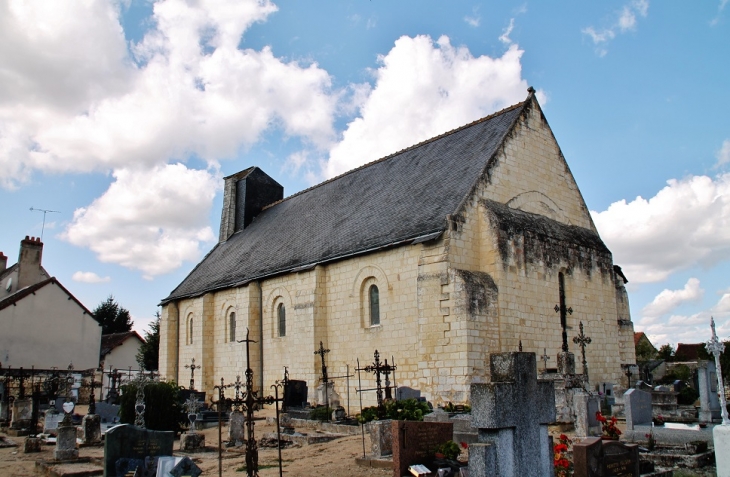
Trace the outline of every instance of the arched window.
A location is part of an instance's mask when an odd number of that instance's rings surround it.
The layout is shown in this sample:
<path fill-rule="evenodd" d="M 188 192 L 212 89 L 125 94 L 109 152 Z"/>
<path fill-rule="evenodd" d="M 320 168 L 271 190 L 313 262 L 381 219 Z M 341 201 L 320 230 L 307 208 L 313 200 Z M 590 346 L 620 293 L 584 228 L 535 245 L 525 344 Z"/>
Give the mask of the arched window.
<path fill-rule="evenodd" d="M 278 321 L 279 331 L 279 336 L 282 337 L 286 336 L 286 313 L 284 304 L 280 303 L 277 308 Z"/>
<path fill-rule="evenodd" d="M 371 285 L 369 289 L 369 302 L 370 326 L 380 325 L 379 293 L 377 285 Z"/>
<path fill-rule="evenodd" d="M 189 320 L 188 327 L 188 344 L 193 344 L 193 320 L 192 315 Z"/>
<path fill-rule="evenodd" d="M 236 338 L 236 316 L 235 312 L 231 312 L 229 316 L 229 341 L 231 342 L 235 342 Z"/>

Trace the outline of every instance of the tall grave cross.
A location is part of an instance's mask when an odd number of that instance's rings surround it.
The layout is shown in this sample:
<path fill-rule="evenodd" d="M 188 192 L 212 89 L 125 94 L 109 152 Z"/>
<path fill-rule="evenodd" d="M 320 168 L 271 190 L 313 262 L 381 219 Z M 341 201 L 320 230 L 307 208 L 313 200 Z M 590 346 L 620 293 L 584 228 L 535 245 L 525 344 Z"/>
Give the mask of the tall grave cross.
<path fill-rule="evenodd" d="M 15 375 L 13 379 L 18 383 L 18 399 L 25 399 L 25 380 L 30 376 L 24 372 L 23 367 L 19 367 L 19 372 Z"/>
<path fill-rule="evenodd" d="M 322 340 L 320 341 L 320 345 L 319 349 L 314 352 L 315 355 L 319 355 L 321 358 L 322 380 L 325 399 L 325 406 L 329 415 L 329 401 L 328 397 L 329 379 L 327 372 L 327 368 L 326 364 L 325 355 L 331 351 L 324 348 Z"/>
<path fill-rule="evenodd" d="M 95 414 L 95 395 L 94 393 L 96 388 L 102 388 L 102 383 L 95 381 L 95 370 L 91 375 L 90 381 L 88 385 L 90 390 L 88 411 L 87 414 Z"/>
<path fill-rule="evenodd" d="M 250 354 L 249 343 L 256 343 L 256 341 L 249 339 L 249 330 L 247 327 L 246 339 L 237 341 L 240 343 L 246 343 L 246 350 L 247 368 L 245 372 L 246 384 L 245 390 L 242 401 L 246 414 L 246 428 L 247 432 L 246 447 L 246 471 L 248 477 L 259 477 L 258 470 L 258 449 L 254 434 L 254 418 L 253 414 L 255 409 L 264 404 L 277 404 L 284 399 L 271 396 L 258 396 L 258 392 L 254 390 L 253 379 L 253 371 L 250 366 Z"/>
<path fill-rule="evenodd" d="M 572 307 L 567 307 L 566 302 L 564 276 L 561 272 L 559 275 L 559 304 L 554 307 L 555 312 L 560 314 L 560 320 L 562 331 L 562 352 L 569 352 L 567 336 L 567 315 L 573 313 Z"/>
<path fill-rule="evenodd" d="M 390 399 L 390 384 L 388 376 L 398 368 L 394 365 L 389 365 L 386 359 L 384 364 L 380 362 L 380 356 L 378 350 L 375 350 L 373 363 L 363 368 L 359 368 L 359 360 L 357 371 L 363 371 L 375 374 L 376 380 L 376 391 L 378 407 L 378 413 L 379 417 L 382 417 L 384 413 L 383 396 L 383 390 L 381 376 L 382 374 L 385 378 L 387 387 L 386 398 Z M 370 390 L 361 389 L 357 392 L 369 391 Z"/>
<path fill-rule="evenodd" d="M 195 388 L 194 381 L 194 375 L 195 369 L 199 369 L 203 366 L 197 365 L 195 365 L 195 358 L 193 357 L 190 365 L 185 365 L 184 367 L 191 370 L 191 374 L 190 385 L 189 389 L 192 390 L 196 389 Z"/>
<path fill-rule="evenodd" d="M 151 380 L 143 373 L 139 373 L 133 381 L 136 387 L 135 406 L 135 420 L 134 425 L 141 428 L 146 428 L 144 415 L 146 407 L 145 401 L 144 388 Z"/>
<path fill-rule="evenodd" d="M 705 346 L 708 352 L 714 356 L 717 370 L 717 374 L 719 394 L 721 405 L 722 424 L 725 426 L 730 425 L 730 419 L 728 418 L 727 405 L 721 367 L 720 358 L 725 349 L 725 344 L 723 343 L 717 338 L 714 317 L 711 318 L 712 339 L 705 344 Z"/>
<path fill-rule="evenodd" d="M 583 378 L 586 383 L 588 382 L 588 370 L 585 351 L 585 347 L 592 342 L 590 337 L 585 336 L 584 331 L 582 320 L 579 325 L 579 335 L 573 338 L 573 342 L 579 346 L 580 346 L 582 354 Z"/>
<path fill-rule="evenodd" d="M 72 374 L 74 368 L 72 363 L 68 365 L 66 376 L 66 401 L 63 403 L 62 408 L 64 412 L 64 417 L 62 421 L 62 426 L 72 426 L 71 414 L 74 410 L 75 406 L 72 400 L 72 386 L 74 382 L 74 378 Z"/>

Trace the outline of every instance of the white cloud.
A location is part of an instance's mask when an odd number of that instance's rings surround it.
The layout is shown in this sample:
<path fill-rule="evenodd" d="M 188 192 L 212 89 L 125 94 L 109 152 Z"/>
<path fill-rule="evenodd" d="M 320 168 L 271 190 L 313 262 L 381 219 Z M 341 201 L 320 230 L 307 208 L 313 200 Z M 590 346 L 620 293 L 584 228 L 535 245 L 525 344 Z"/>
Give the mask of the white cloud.
<path fill-rule="evenodd" d="M 180 0 L 164 0 L 154 4 L 154 25 L 139 44 L 133 45 L 134 57 L 129 56 L 115 3 L 110 0 L 52 8 L 44 5 L 35 8 L 4 2 L 0 9 L 0 56 L 0 185 L 11 188 L 28 179 L 32 171 L 59 172 L 83 172 L 132 167 L 152 167 L 195 154 L 212 163 L 234 156 L 240 149 L 252 145 L 266 129 L 277 127 L 319 149 L 326 149 L 334 138 L 333 120 L 338 95 L 332 92 L 330 75 L 315 64 L 302 65 L 277 59 L 269 47 L 260 51 L 237 49 L 243 33 L 252 23 L 265 20 L 277 7 L 267 0 L 230 1 L 208 0 L 189 4 Z"/>
<path fill-rule="evenodd" d="M 454 47 L 445 35 L 434 42 L 430 37 L 422 35 L 414 38 L 404 36 L 398 39 L 388 54 L 379 58 L 381 65 L 375 72 L 375 84 L 359 108 L 359 116 L 349 123 L 340 142 L 331 149 L 325 172 L 326 176 L 331 177 L 484 116 L 490 113 L 525 99 L 528 84 L 521 76 L 521 57 L 523 52 L 513 43 L 499 59 L 486 56 L 474 57 L 466 47 Z"/>
<path fill-rule="evenodd" d="M 722 145 L 720 149 L 716 155 L 717 161 L 716 166 L 721 166 L 725 164 L 730 163 L 730 140 L 724 140 Z"/>
<path fill-rule="evenodd" d="M 613 253 L 615 263 L 622 265 L 624 273 L 634 283 L 662 281 L 673 272 L 695 266 L 709 267 L 730 259 L 730 173 L 715 177 L 693 176 L 680 180 L 673 179 L 650 200 L 639 197 L 628 203 L 624 200 L 611 204 L 607 210 L 602 212 L 591 212 L 601 236 Z"/>
<path fill-rule="evenodd" d="M 718 8 L 717 15 L 710 21 L 710 25 L 712 26 L 716 26 L 719 22 L 720 21 L 722 12 L 730 0 L 720 0 Z"/>
<path fill-rule="evenodd" d="M 182 163 L 155 167 L 151 170 L 118 169 L 114 173 L 115 180 L 106 192 L 89 206 L 75 211 L 73 220 L 61 237 L 76 246 L 87 247 L 96 253 L 99 260 L 106 263 L 116 263 L 128 268 L 140 270 L 146 279 L 175 270 L 185 261 L 195 262 L 200 256 L 200 244 L 210 244 L 214 239 L 214 235 L 208 223 L 208 213 L 220 179 L 207 171 L 187 169 Z"/>
<path fill-rule="evenodd" d="M 111 281 L 111 278 L 109 276 L 103 277 L 98 276 L 95 272 L 88 272 L 76 271 L 72 276 L 72 280 L 83 283 L 106 283 Z"/>
<path fill-rule="evenodd" d="M 511 18 L 508 27 L 504 30 L 502 34 L 499 38 L 499 40 L 503 43 L 508 45 L 512 44 L 512 41 L 509 37 L 514 28 L 514 18 Z"/>
<path fill-rule="evenodd" d="M 470 26 L 475 28 L 480 26 L 481 18 L 479 14 L 479 6 L 472 7 L 472 15 L 467 15 L 463 18 L 466 23 Z"/>
<path fill-rule="evenodd" d="M 591 26 L 581 29 L 582 33 L 590 37 L 594 44 L 596 53 L 601 57 L 607 55 L 607 44 L 616 37 L 617 33 L 625 33 L 636 29 L 637 23 L 637 15 L 644 17 L 648 16 L 649 0 L 632 0 L 621 8 L 615 19 L 611 21 L 609 26 L 598 29 Z"/>
<path fill-rule="evenodd" d="M 682 290 L 673 290 L 665 289 L 655 297 L 653 301 L 642 309 L 641 313 L 642 317 L 647 318 L 660 317 L 669 313 L 674 310 L 682 304 L 688 302 L 694 302 L 699 301 L 702 297 L 705 291 L 700 288 L 700 281 L 696 278 L 690 278 Z"/>

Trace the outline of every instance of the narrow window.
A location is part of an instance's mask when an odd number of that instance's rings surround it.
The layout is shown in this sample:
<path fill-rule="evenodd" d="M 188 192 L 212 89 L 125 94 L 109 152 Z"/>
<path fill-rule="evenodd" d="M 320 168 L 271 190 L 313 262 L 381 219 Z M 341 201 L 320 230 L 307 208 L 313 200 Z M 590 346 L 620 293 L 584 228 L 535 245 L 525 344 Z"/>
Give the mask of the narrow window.
<path fill-rule="evenodd" d="M 189 344 L 193 344 L 193 318 L 191 317 L 189 321 Z"/>
<path fill-rule="evenodd" d="M 231 342 L 235 342 L 236 336 L 236 316 L 235 312 L 231 312 L 229 316 L 229 341 Z"/>
<path fill-rule="evenodd" d="M 379 291 L 377 285 L 371 285 L 369 289 L 370 316 L 370 325 L 372 326 L 380 324 L 379 301 Z"/>
<path fill-rule="evenodd" d="M 286 313 L 284 304 L 280 302 L 277 309 L 279 328 L 279 336 L 282 337 L 286 336 Z"/>

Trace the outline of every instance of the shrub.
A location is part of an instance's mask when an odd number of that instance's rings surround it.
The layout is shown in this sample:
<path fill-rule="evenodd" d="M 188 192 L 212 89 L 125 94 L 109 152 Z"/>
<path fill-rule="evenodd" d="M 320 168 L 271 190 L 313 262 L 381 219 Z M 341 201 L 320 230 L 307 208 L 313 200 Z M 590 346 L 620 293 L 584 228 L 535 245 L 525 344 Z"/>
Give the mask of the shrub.
<path fill-rule="evenodd" d="M 417 421 L 422 421 L 424 415 L 432 412 L 427 403 L 419 401 L 415 399 L 407 399 L 400 401 L 386 401 L 384 404 L 384 415 L 382 419 L 404 420 Z M 365 423 L 374 420 L 379 419 L 378 414 L 378 408 L 374 406 L 363 409 L 362 413 L 358 417 L 358 422 Z"/>
<path fill-rule="evenodd" d="M 145 414 L 145 427 L 152 430 L 180 432 L 181 422 L 187 422 L 179 398 L 180 387 L 174 382 L 159 381 L 147 383 L 144 388 Z M 135 382 L 122 386 L 123 393 L 120 402 L 120 422 L 133 424 L 136 416 L 135 407 L 137 388 Z"/>
<path fill-rule="evenodd" d="M 333 408 L 328 407 L 324 406 L 320 406 L 311 410 L 309 416 L 310 419 L 313 420 L 330 421 L 330 416 L 333 410 Z"/>
<path fill-rule="evenodd" d="M 677 398 L 678 404 L 683 405 L 692 405 L 696 401 L 699 396 L 699 394 L 696 390 L 692 388 L 687 386 L 680 390 Z"/>

